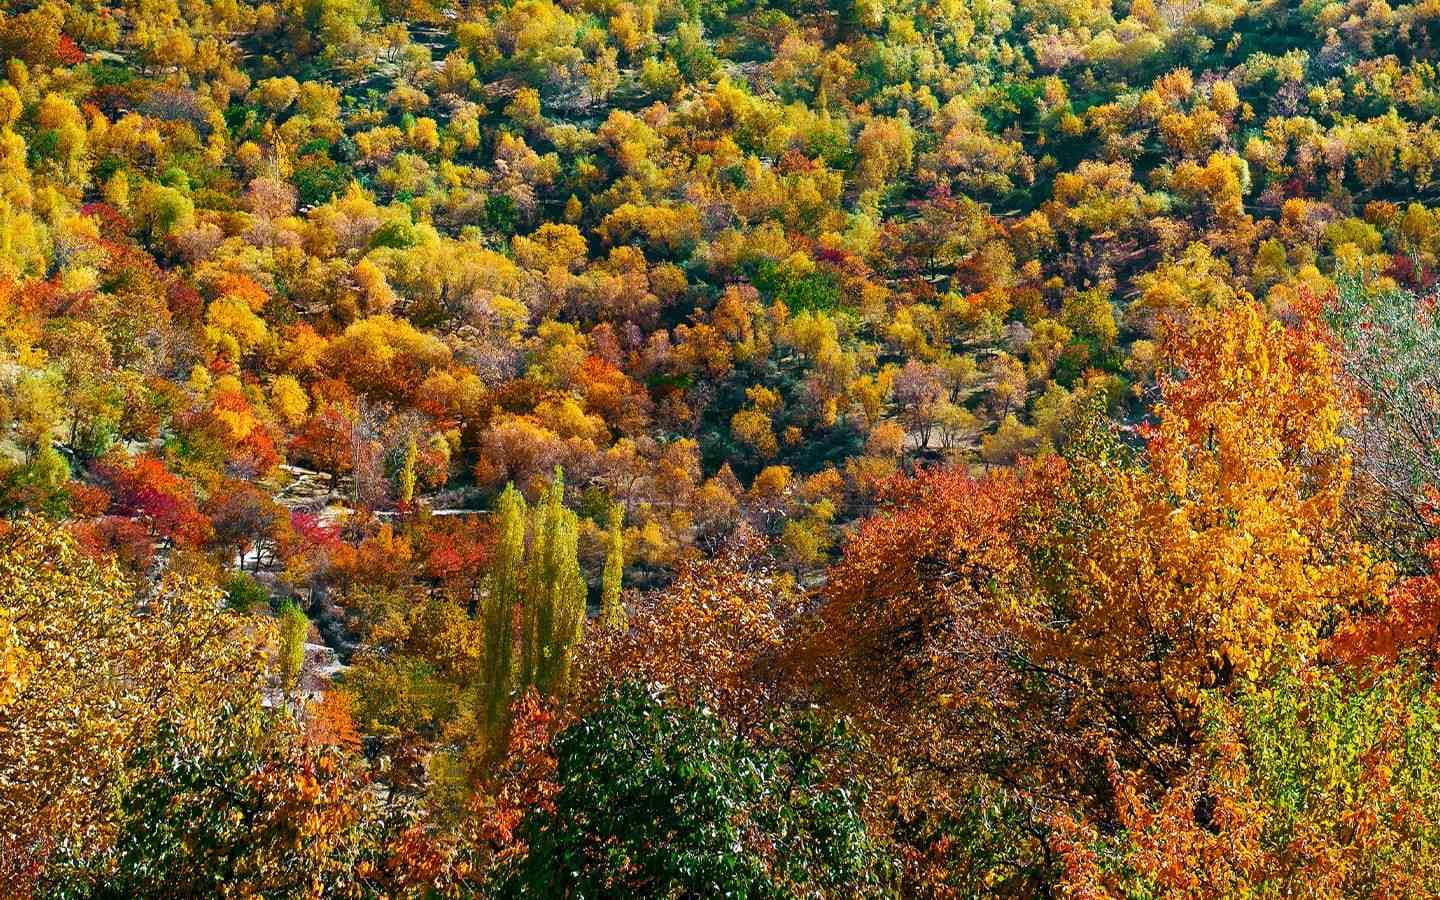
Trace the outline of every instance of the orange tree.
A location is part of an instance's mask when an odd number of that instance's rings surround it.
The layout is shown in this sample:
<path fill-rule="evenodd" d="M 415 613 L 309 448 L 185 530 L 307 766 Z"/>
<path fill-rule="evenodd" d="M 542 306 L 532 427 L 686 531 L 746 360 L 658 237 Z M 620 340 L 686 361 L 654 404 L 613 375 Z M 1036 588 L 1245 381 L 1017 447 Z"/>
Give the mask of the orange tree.
<path fill-rule="evenodd" d="M 1103 831 L 1093 823 L 1060 816 L 1053 844 L 1063 861 L 1062 885 L 1072 896 L 1092 898 L 1155 896 L 1201 898 L 1228 896 L 1279 897 L 1433 897 L 1440 888 L 1440 792 L 1436 774 L 1440 758 L 1440 701 L 1433 671 L 1409 658 L 1375 672 L 1323 665 L 1281 675 L 1268 685 L 1244 685 L 1229 702 L 1208 701 L 1204 715 L 1204 738 L 1197 765 L 1158 797 L 1147 796 L 1125 772 L 1113 771 L 1119 829 Z"/>
<path fill-rule="evenodd" d="M 1340 503 L 1348 476 L 1332 362 L 1307 325 L 1286 327 L 1244 301 L 1170 323 L 1163 332 L 1160 398 L 1136 445 L 1098 417 L 1072 440 L 1064 455 L 977 480 L 957 473 L 929 474 L 893 492 L 893 507 L 859 530 L 832 576 L 819 634 L 797 654 L 806 685 L 827 693 L 894 739 L 876 742 L 891 749 L 893 814 L 914 843 L 912 877 L 937 878 L 962 891 L 1008 879 L 1052 879 L 1057 869 L 1047 823 L 1055 809 L 1072 808 L 1101 823 L 1116 824 L 1118 812 L 1109 765 L 1127 773 L 1142 793 L 1169 790 L 1196 759 L 1205 699 L 1265 683 L 1288 665 L 1311 658 L 1323 633 L 1349 608 L 1382 605 L 1389 573 L 1342 537 Z M 1015 829 L 1002 848 L 982 844 L 970 855 L 937 851 L 982 832 L 965 824 L 979 795 Z"/>
<path fill-rule="evenodd" d="M 1069 681 L 1079 708 L 1164 783 L 1170 766 L 1193 747 L 1201 692 L 1266 680 L 1291 658 L 1312 656 L 1321 630 L 1346 608 L 1382 602 L 1389 574 L 1343 537 L 1340 503 L 1347 485 L 1349 460 L 1338 434 L 1341 409 L 1329 356 L 1307 327 L 1286 328 L 1250 304 L 1238 304 L 1170 327 L 1164 345 L 1170 375 L 1163 377 L 1154 422 L 1141 427 L 1145 447 L 1134 457 L 1119 442 L 1096 435 L 1073 452 L 1053 507 L 1030 515 L 1019 537 L 1032 564 L 1021 593 L 1007 599 L 1002 616 L 1020 633 L 1028 664 Z"/>
<path fill-rule="evenodd" d="M 685 562 L 676 581 L 662 592 L 636 599 L 628 626 L 622 633 L 600 628 L 590 630 L 578 661 L 576 708 L 584 708 L 607 688 L 627 678 L 665 686 L 684 702 L 706 704 L 742 729 L 756 726 L 766 719 L 775 696 L 762 673 L 778 657 L 804 596 L 779 574 L 766 553 L 765 541 L 743 525 L 712 558 Z"/>

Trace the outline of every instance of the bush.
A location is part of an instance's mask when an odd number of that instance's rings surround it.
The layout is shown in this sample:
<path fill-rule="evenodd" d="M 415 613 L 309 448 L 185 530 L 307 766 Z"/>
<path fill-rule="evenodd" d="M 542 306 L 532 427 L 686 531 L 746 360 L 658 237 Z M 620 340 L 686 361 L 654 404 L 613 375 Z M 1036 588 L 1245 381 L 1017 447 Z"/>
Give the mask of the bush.
<path fill-rule="evenodd" d="M 256 605 L 266 602 L 270 596 L 268 590 L 251 576 L 243 572 L 233 572 L 225 580 L 223 586 L 225 591 L 227 605 L 240 612 L 250 612 Z"/>
<path fill-rule="evenodd" d="M 507 195 L 499 194 L 488 198 L 485 205 L 487 220 L 491 227 L 502 234 L 511 235 L 516 232 L 519 218 L 519 212 L 513 198 Z"/>
<path fill-rule="evenodd" d="M 376 248 L 406 249 L 413 246 L 418 240 L 414 226 L 407 222 L 400 219 L 393 219 L 379 227 L 371 237 L 370 246 Z"/>

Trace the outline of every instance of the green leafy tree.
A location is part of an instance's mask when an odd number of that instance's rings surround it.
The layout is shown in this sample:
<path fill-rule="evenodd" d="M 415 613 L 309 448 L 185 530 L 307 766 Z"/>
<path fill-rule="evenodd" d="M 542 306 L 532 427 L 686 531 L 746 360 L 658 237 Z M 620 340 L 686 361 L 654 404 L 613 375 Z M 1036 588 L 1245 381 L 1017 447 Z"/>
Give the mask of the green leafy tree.
<path fill-rule="evenodd" d="M 578 523 L 576 514 L 560 505 L 564 494 L 563 474 L 558 469 L 539 502 L 532 510 L 512 483 L 503 491 L 496 505 L 496 548 L 487 595 L 482 611 L 485 640 L 481 700 L 486 744 L 494 750 L 504 746 L 508 729 L 509 706 L 516 694 L 532 687 L 549 696 L 563 693 L 568 687 L 571 660 L 582 635 L 586 609 L 586 585 L 579 567 L 577 541 Z M 519 649 L 515 648 L 517 616 L 519 620 Z"/>
<path fill-rule="evenodd" d="M 785 742 L 766 747 L 736 735 L 729 725 L 707 708 L 672 704 L 658 691 L 631 682 L 608 693 L 594 713 L 562 732 L 555 741 L 557 791 L 551 808 L 535 808 L 520 826 L 529 854 L 501 875 L 496 894 L 501 897 L 712 896 L 749 897 L 876 896 L 885 893 L 888 865 L 859 818 L 864 789 L 839 775 L 853 746 L 842 725 L 827 727 L 812 718 L 797 722 Z"/>
<path fill-rule="evenodd" d="M 521 597 L 521 574 L 524 563 L 527 509 L 524 497 L 510 484 L 501 495 L 497 505 L 497 541 L 489 592 L 484 605 L 486 648 L 484 683 L 485 723 L 493 746 L 503 746 L 503 722 L 515 684 L 514 637 L 514 616 Z"/>
<path fill-rule="evenodd" d="M 600 620 L 601 627 L 607 631 L 616 632 L 624 631 L 628 624 L 625 610 L 621 602 L 624 561 L 623 507 L 617 503 L 611 506 L 608 514 L 607 551 L 602 578 Z"/>
<path fill-rule="evenodd" d="M 266 588 L 247 573 L 238 571 L 227 576 L 223 584 L 226 596 L 226 601 L 229 606 L 241 612 L 248 612 L 268 600 L 269 594 Z"/>
<path fill-rule="evenodd" d="M 585 618 L 586 586 L 579 566 L 577 545 L 578 527 L 576 514 L 562 506 L 564 491 L 563 473 L 557 468 L 554 477 L 534 511 L 530 551 L 527 564 L 524 604 L 524 640 L 521 659 L 521 687 L 534 687 L 546 695 L 563 694 L 567 688 L 572 654 L 581 637 Z"/>
<path fill-rule="evenodd" d="M 299 678 L 303 666 L 305 649 L 305 639 L 309 626 L 309 621 L 297 605 L 292 602 L 284 605 L 280 612 L 280 662 L 282 685 L 287 690 L 292 690 L 298 686 Z"/>

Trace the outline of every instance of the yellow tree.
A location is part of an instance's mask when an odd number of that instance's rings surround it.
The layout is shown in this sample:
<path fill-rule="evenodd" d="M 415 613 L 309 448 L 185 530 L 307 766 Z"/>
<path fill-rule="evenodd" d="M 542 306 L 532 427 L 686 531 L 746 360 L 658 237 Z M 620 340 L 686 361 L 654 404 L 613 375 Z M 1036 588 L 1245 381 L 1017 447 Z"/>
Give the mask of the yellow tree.
<path fill-rule="evenodd" d="M 606 554 L 602 576 L 599 626 L 609 631 L 622 633 L 628 625 L 627 615 L 621 600 L 624 562 L 623 507 L 620 503 L 612 503 L 607 518 Z"/>
<path fill-rule="evenodd" d="M 1266 680 L 1286 661 L 1312 656 L 1322 622 L 1349 606 L 1382 603 L 1388 574 L 1342 536 L 1340 502 L 1349 478 L 1349 460 L 1338 432 L 1341 408 L 1332 359 L 1308 326 L 1287 328 L 1247 301 L 1168 324 L 1162 351 L 1164 369 L 1155 425 L 1142 429 L 1146 448 L 1133 460 L 1117 441 L 1080 440 L 1053 507 L 1032 518 L 1022 542 L 1035 565 L 1006 617 L 1021 636 L 1030 665 L 1065 681 L 1087 719 L 1097 722 L 1160 779 L 1196 742 L 1201 693 Z"/>
<path fill-rule="evenodd" d="M 978 806 L 1019 862 L 999 864 L 985 847 L 945 857 L 946 878 L 985 879 L 1002 869 L 1039 884 L 1054 876 L 1043 840 L 1057 811 L 1108 827 L 1120 821 L 1112 773 L 1145 799 L 1173 789 L 1202 754 L 1205 703 L 1238 695 L 1315 655 L 1322 626 L 1355 606 L 1382 607 L 1389 573 L 1344 538 L 1339 504 L 1348 476 L 1332 361 L 1308 327 L 1287 328 L 1247 301 L 1197 313 L 1167 328 L 1161 350 L 1161 398 L 1140 449 L 1130 446 L 1098 415 L 1056 456 L 977 479 L 958 472 L 939 472 L 900 482 L 888 492 L 888 510 L 860 527 L 830 578 L 817 637 L 800 645 L 798 672 L 866 722 L 887 748 L 874 771 L 889 781 L 901 821 L 962 822 L 974 814 L 966 796 L 1001 798 Z M 945 848 L 925 845 L 920 859 Z"/>
<path fill-rule="evenodd" d="M 130 755 L 167 722 L 182 728 L 198 727 L 223 706 L 256 697 L 264 664 L 256 636 L 243 632 L 239 619 L 226 611 L 218 593 L 172 575 L 140 593 L 112 563 L 100 563 L 84 555 L 66 531 L 41 519 L 23 519 L 0 534 L 0 617 L 11 621 L 22 678 L 8 678 L 11 697 L 0 715 L 0 881 L 17 877 L 55 845 L 99 846 L 109 838 L 117 778 Z"/>

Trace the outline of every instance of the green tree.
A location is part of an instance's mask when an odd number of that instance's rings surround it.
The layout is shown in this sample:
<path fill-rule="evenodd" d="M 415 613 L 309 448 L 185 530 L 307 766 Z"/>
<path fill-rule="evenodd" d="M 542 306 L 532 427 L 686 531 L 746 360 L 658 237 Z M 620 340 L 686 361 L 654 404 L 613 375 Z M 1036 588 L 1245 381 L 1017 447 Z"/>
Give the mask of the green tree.
<path fill-rule="evenodd" d="M 240 612 L 249 612 L 259 605 L 267 601 L 269 596 L 268 590 L 253 577 L 242 571 L 236 571 L 227 576 L 222 584 L 226 597 L 227 605 Z"/>
<path fill-rule="evenodd" d="M 669 703 L 662 694 L 632 682 L 611 691 L 594 713 L 562 732 L 555 741 L 557 791 L 551 808 L 536 807 L 520 825 L 529 853 L 498 878 L 499 897 L 718 896 L 776 898 L 820 896 L 875 896 L 885 893 L 887 862 L 867 832 L 859 813 L 864 797 L 863 785 L 834 783 L 854 747 L 843 725 L 825 726 L 812 717 L 794 722 L 785 742 L 765 747 L 739 736 L 712 710 Z"/>
<path fill-rule="evenodd" d="M 524 498 L 513 485 L 508 485 L 500 497 L 497 506 L 497 541 L 489 591 L 483 610 L 486 639 L 485 680 L 483 687 L 485 702 L 484 716 L 489 739 L 493 747 L 504 746 L 503 723 L 515 682 L 514 645 L 514 613 L 521 599 L 521 576 L 525 552 L 527 508 Z"/>
<path fill-rule="evenodd" d="M 526 572 L 524 606 L 524 642 L 522 646 L 521 687 L 534 687 L 546 695 L 563 694 L 567 687 L 572 654 L 581 637 L 585 617 L 586 587 L 578 562 L 578 526 L 576 514 L 562 506 L 564 491 L 563 472 L 557 467 L 554 477 L 532 514 L 532 537 Z"/>
<path fill-rule="evenodd" d="M 602 577 L 600 623 L 603 629 L 613 632 L 624 632 L 628 623 L 626 613 L 621 601 L 624 560 L 623 509 L 618 502 L 610 507 L 608 516 L 607 553 Z"/>
<path fill-rule="evenodd" d="M 509 704 L 516 694 L 533 687 L 545 695 L 563 694 L 567 688 L 572 656 L 582 634 L 586 609 L 586 585 L 578 563 L 578 521 L 575 513 L 563 508 L 564 476 L 558 468 L 538 503 L 532 510 L 514 485 L 507 485 L 496 504 L 496 547 L 487 596 L 482 609 L 485 643 L 480 705 L 486 744 L 493 750 L 504 746 L 508 729 Z M 520 641 L 516 660 L 515 633 L 518 613 Z"/>
<path fill-rule="evenodd" d="M 279 616 L 279 627 L 281 644 L 280 661 L 282 684 L 286 690 L 293 690 L 298 684 L 305 653 L 304 645 L 309 626 L 309 621 L 297 605 L 292 602 L 286 604 L 281 608 Z"/>

